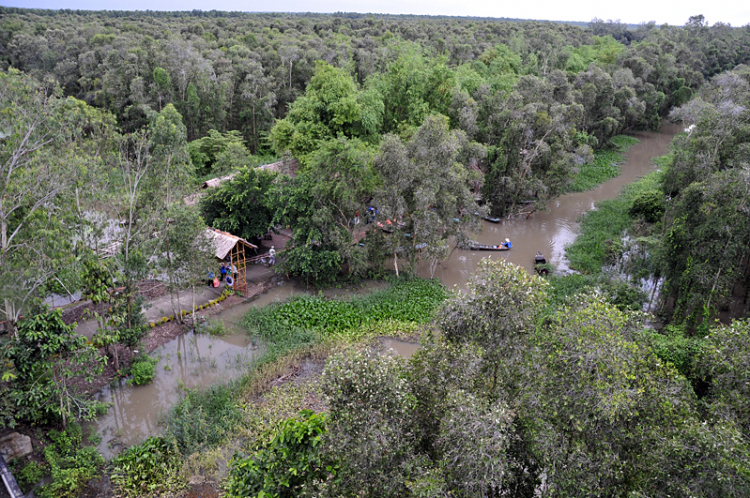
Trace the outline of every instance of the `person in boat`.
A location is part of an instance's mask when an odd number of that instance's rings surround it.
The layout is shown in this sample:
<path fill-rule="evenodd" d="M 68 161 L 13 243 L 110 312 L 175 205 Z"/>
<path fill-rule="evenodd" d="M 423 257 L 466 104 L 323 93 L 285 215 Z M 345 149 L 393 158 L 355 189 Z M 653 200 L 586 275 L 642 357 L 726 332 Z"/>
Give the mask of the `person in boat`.
<path fill-rule="evenodd" d="M 506 237 L 505 242 L 504 241 L 501 245 L 509 250 L 512 246 L 510 239 L 507 238 Z"/>
<path fill-rule="evenodd" d="M 542 264 L 546 263 L 546 260 L 543 255 L 540 251 L 537 251 L 536 255 L 535 256 L 535 263 L 538 264 Z"/>

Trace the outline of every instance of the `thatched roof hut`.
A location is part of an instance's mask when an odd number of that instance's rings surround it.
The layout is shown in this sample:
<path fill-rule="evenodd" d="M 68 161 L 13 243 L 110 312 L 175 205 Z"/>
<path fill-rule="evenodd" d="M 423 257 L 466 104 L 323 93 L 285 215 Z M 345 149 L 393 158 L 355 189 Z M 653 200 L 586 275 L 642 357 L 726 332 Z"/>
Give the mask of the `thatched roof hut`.
<path fill-rule="evenodd" d="M 215 249 L 215 254 L 218 259 L 224 260 L 229 253 L 239 244 L 253 250 L 257 249 L 257 246 L 239 237 L 217 229 L 209 227 L 206 231 L 208 235 L 213 242 Z"/>

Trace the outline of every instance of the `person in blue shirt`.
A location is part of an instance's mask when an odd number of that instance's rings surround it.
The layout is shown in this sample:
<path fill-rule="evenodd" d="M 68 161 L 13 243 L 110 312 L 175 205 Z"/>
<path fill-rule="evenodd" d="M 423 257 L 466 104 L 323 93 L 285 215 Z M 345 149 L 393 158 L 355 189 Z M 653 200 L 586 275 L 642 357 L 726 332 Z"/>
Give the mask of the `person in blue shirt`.
<path fill-rule="evenodd" d="M 227 273 L 227 269 L 223 262 L 220 267 L 220 281 L 224 281 L 226 275 Z"/>
<path fill-rule="evenodd" d="M 503 246 L 509 249 L 512 247 L 510 239 L 506 238 L 505 240 L 506 241 L 502 243 Z"/>
<path fill-rule="evenodd" d="M 208 271 L 208 286 L 211 287 L 213 286 L 214 275 L 212 271 Z"/>

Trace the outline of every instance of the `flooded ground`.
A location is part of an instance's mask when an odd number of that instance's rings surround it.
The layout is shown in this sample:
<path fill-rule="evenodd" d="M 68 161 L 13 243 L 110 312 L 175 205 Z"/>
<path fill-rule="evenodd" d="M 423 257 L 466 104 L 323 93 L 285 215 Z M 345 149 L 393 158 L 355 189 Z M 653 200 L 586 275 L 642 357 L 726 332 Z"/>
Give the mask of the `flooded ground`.
<path fill-rule="evenodd" d="M 249 336 L 242 330 L 241 321 L 247 311 L 252 307 L 264 305 L 259 299 L 253 302 L 240 304 L 211 317 L 208 324 L 222 323 L 229 333 L 225 336 L 213 336 L 189 332 L 176 338 L 155 350 L 150 356 L 159 359 L 154 380 L 151 384 L 143 386 L 130 386 L 124 381 L 117 387 L 106 388 L 99 393 L 98 400 L 112 404 L 107 413 L 91 424 L 91 428 L 101 434 L 102 439 L 97 449 L 107 458 L 119 453 L 121 449 L 141 442 L 149 436 L 160 434 L 163 429 L 159 423 L 162 416 L 184 396 L 186 390 L 202 388 L 226 382 L 239 377 L 247 370 L 259 348 L 251 343 Z"/>
<path fill-rule="evenodd" d="M 535 213 L 527 219 L 522 217 L 503 220 L 499 223 L 484 222 L 484 231 L 475 237 L 480 244 L 498 244 L 506 238 L 512 240 L 513 250 L 502 252 L 455 250 L 448 261 L 438 266 L 435 275 L 445 285 L 450 288 L 456 285 L 463 287 L 474 272 L 480 260 L 486 258 L 504 258 L 528 270 L 533 271 L 533 256 L 540 250 L 559 273 L 569 269 L 564 254 L 565 246 L 573 242 L 578 233 L 578 222 L 582 214 L 594 208 L 597 202 L 615 197 L 623 187 L 655 169 L 652 159 L 665 154 L 674 135 L 682 130 L 679 125 L 665 124 L 659 132 L 639 132 L 631 135 L 640 140 L 625 153 L 626 161 L 619 176 L 604 183 L 589 191 L 564 195 L 550 202 L 548 211 Z M 421 277 L 430 277 L 429 265 L 425 262 L 420 267 L 418 272 Z"/>
<path fill-rule="evenodd" d="M 158 435 L 164 430 L 159 421 L 185 394 L 186 390 L 204 388 L 236 379 L 245 373 L 259 349 L 250 339 L 242 327 L 242 320 L 248 309 L 286 300 L 295 295 L 315 295 L 301 286 L 287 283 L 273 288 L 253 301 L 235 306 L 209 318 L 209 324 L 222 324 L 229 334 L 224 336 L 213 336 L 189 332 L 176 338 L 155 350 L 150 356 L 159 359 L 154 380 L 151 384 L 143 386 L 128 386 L 126 380 L 116 387 L 105 388 L 98 394 L 97 399 L 112 405 L 106 413 L 89 426 L 103 437 L 97 448 L 106 458 L 110 458 L 129 446 L 140 443 L 149 436 Z M 374 282 L 366 284 L 325 290 L 322 294 L 328 297 L 349 298 L 387 287 L 385 282 Z"/>

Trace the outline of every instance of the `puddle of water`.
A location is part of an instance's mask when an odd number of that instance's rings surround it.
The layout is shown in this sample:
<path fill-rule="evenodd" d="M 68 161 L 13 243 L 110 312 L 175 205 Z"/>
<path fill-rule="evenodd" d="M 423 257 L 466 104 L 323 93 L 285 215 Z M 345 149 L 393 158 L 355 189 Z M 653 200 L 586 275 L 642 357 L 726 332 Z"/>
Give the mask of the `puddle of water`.
<path fill-rule="evenodd" d="M 408 359 L 419 349 L 420 345 L 416 343 L 407 342 L 391 338 L 379 338 L 385 350 L 402 357 Z"/>
<path fill-rule="evenodd" d="M 98 400 L 112 404 L 107 413 L 91 424 L 91 429 L 100 433 L 103 438 L 97 448 L 106 458 L 110 458 L 124 448 L 141 442 L 150 436 L 160 434 L 164 429 L 159 423 L 160 417 L 184 396 L 185 389 L 196 389 L 223 383 L 238 377 L 245 372 L 255 353 L 255 349 L 247 335 L 243 333 L 220 337 L 216 337 L 190 332 L 176 338 L 154 351 L 151 356 L 159 359 L 154 380 L 151 384 L 143 386 L 128 386 L 124 384 L 115 388 L 105 388 L 98 395 Z"/>

